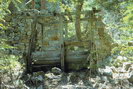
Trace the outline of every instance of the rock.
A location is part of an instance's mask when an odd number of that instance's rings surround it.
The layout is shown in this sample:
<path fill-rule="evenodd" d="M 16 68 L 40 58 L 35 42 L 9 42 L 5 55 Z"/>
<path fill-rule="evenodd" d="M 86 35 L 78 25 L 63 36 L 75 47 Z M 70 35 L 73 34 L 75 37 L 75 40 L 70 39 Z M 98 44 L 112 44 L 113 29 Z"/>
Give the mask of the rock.
<path fill-rule="evenodd" d="M 130 67 L 128 71 L 132 73 L 133 75 L 133 64 L 132 67 Z"/>
<path fill-rule="evenodd" d="M 117 60 L 122 61 L 126 61 L 127 59 L 128 58 L 121 56 L 119 56 L 118 55 Z"/>
<path fill-rule="evenodd" d="M 101 78 L 98 76 L 96 76 L 96 80 L 95 78 L 96 82 L 101 82 Z"/>
<path fill-rule="evenodd" d="M 90 78 L 90 82 L 93 84 L 95 84 L 95 82 L 96 82 L 94 78 Z"/>
<path fill-rule="evenodd" d="M 107 65 L 105 69 L 101 69 L 99 68 L 98 70 L 101 75 L 109 77 L 112 77 L 112 71 L 111 67 L 108 66 Z"/>
<path fill-rule="evenodd" d="M 128 77 L 128 81 L 133 84 L 133 75 L 131 75 L 129 79 Z"/>
<path fill-rule="evenodd" d="M 65 85 L 58 87 L 58 89 L 74 89 L 76 88 L 72 85 Z"/>
<path fill-rule="evenodd" d="M 101 82 L 109 82 L 108 78 L 106 76 L 102 76 L 101 78 Z"/>
<path fill-rule="evenodd" d="M 118 73 L 126 73 L 126 70 L 124 68 L 120 67 L 116 69 L 120 72 Z"/>
<path fill-rule="evenodd" d="M 129 41 L 131 42 L 128 42 L 128 46 L 133 46 L 133 41 Z"/>
<path fill-rule="evenodd" d="M 46 76 L 45 77 L 49 79 L 57 79 L 61 78 L 61 75 L 55 75 L 52 73 L 48 73 L 44 75 Z"/>
<path fill-rule="evenodd" d="M 93 85 L 94 89 L 98 89 L 99 86 L 103 84 L 101 83 L 96 83 Z"/>
<path fill-rule="evenodd" d="M 76 85 L 64 85 L 57 88 L 60 89 L 94 89 L 89 86 L 79 85 L 74 84 Z"/>
<path fill-rule="evenodd" d="M 75 89 L 88 89 L 86 86 L 82 85 L 77 85 L 76 84 Z M 90 87 L 88 88 L 90 89 Z"/>
<path fill-rule="evenodd" d="M 62 73 L 62 72 L 60 68 L 54 67 L 55 68 L 51 68 L 53 69 L 51 70 L 53 74 L 58 75 Z"/>
<path fill-rule="evenodd" d="M 113 73 L 118 73 L 118 71 L 114 66 L 112 67 L 111 68 Z"/>
<path fill-rule="evenodd" d="M 38 77 L 39 75 L 43 75 L 45 73 L 42 71 L 38 71 L 40 72 L 35 72 L 33 73 L 33 77 Z"/>
<path fill-rule="evenodd" d="M 110 78 L 108 79 L 110 84 L 115 85 L 116 83 L 114 79 L 112 78 Z"/>
<path fill-rule="evenodd" d="M 131 66 L 132 68 L 133 63 L 125 62 L 123 63 L 123 67 L 127 72 Z"/>
<path fill-rule="evenodd" d="M 112 47 L 118 47 L 119 46 L 118 43 L 112 43 L 112 45 L 111 43 Z"/>
<path fill-rule="evenodd" d="M 112 84 L 108 83 L 107 85 L 106 83 L 106 88 L 104 89 L 113 89 L 113 88 Z"/>
<path fill-rule="evenodd" d="M 41 70 L 40 72 L 37 72 L 33 73 L 33 74 L 30 80 L 31 80 L 31 82 L 33 85 L 34 86 L 38 87 L 43 84 L 44 80 L 43 82 L 44 78 L 43 74 L 44 74 Z"/>
<path fill-rule="evenodd" d="M 122 82 L 122 84 L 125 88 L 126 89 L 130 88 L 129 87 L 129 81 L 127 79 L 123 79 Z"/>
<path fill-rule="evenodd" d="M 31 76 L 30 77 L 30 78 L 25 81 L 25 85 L 28 87 L 38 87 L 42 85 L 43 83 L 44 78 L 43 75 L 36 75 L 36 73 Z"/>
<path fill-rule="evenodd" d="M 78 83 L 79 76 L 75 73 L 70 73 L 68 77 L 68 81 L 74 84 L 74 83 Z"/>

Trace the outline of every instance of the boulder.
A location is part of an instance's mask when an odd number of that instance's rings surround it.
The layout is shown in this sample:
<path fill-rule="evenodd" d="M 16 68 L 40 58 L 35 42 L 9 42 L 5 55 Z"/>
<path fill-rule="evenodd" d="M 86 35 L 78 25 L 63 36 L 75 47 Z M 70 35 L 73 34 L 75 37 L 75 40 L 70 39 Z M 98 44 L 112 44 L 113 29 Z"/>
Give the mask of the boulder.
<path fill-rule="evenodd" d="M 128 46 L 133 46 L 133 41 L 129 41 L 131 42 L 128 42 Z"/>
<path fill-rule="evenodd" d="M 51 72 L 56 75 L 58 75 L 62 73 L 61 69 L 56 67 L 52 68 Z"/>
<path fill-rule="evenodd" d="M 125 62 L 124 64 L 123 62 L 123 67 L 126 71 L 130 70 L 128 69 L 131 68 L 133 64 L 133 63 Z"/>
<path fill-rule="evenodd" d="M 111 77 L 112 79 L 112 74 L 113 72 L 111 68 L 112 67 L 106 66 L 105 69 L 101 69 L 99 68 L 98 70 L 100 74 L 104 76 Z"/>
<path fill-rule="evenodd" d="M 33 74 L 31 78 L 32 83 L 34 84 L 33 87 L 34 85 L 37 86 L 38 87 L 43 84 L 44 76 L 43 77 L 44 73 L 45 72 L 39 71 L 41 72 L 37 72 L 33 73 Z"/>
<path fill-rule="evenodd" d="M 78 83 L 79 77 L 77 73 L 72 73 L 74 72 L 70 73 L 69 72 L 68 81 L 73 84 Z"/>
<path fill-rule="evenodd" d="M 128 59 L 126 57 L 122 56 L 118 56 L 116 59 L 120 61 L 126 61 Z"/>
<path fill-rule="evenodd" d="M 102 76 L 100 81 L 104 83 L 105 82 L 109 82 L 108 78 L 106 76 Z"/>
<path fill-rule="evenodd" d="M 131 75 L 128 79 L 129 82 L 133 84 L 133 75 Z"/>

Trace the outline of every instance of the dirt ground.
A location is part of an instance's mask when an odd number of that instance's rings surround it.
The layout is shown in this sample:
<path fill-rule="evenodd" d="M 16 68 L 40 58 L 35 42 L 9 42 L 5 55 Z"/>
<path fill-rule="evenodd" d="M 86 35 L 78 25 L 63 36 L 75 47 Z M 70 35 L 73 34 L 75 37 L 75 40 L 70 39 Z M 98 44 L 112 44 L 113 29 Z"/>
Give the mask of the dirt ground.
<path fill-rule="evenodd" d="M 77 71 L 73 71 L 66 73 L 62 72 L 60 68 L 55 67 L 45 73 L 41 71 L 33 73 L 33 75 L 28 75 L 28 76 L 24 81 L 26 87 L 30 89 L 133 89 L 133 64 L 131 63 L 124 63 L 122 67 L 114 68 L 116 67 L 111 66 L 107 66 L 104 68 L 99 68 L 97 72 L 93 73 L 88 69 L 81 70 Z"/>

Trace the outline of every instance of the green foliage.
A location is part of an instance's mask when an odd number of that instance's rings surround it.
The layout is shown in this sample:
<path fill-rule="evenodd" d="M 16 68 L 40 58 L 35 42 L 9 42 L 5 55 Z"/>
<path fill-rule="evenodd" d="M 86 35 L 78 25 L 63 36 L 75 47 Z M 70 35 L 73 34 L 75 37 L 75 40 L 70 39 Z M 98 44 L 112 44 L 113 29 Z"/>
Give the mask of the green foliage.
<path fill-rule="evenodd" d="M 129 30 L 133 30 L 133 2 L 131 2 L 125 3 L 127 2 L 123 3 L 123 5 L 126 5 L 126 10 L 124 12 L 124 16 L 123 21 L 126 25 L 127 26 L 123 28 Z"/>
<path fill-rule="evenodd" d="M 9 39 L 4 39 L 1 35 L 0 37 L 0 75 L 2 76 L 3 73 L 7 73 L 11 70 L 9 69 L 14 69 L 15 68 L 17 64 L 19 64 L 17 61 L 18 57 L 13 55 L 9 55 L 8 53 L 8 49 L 15 48 L 11 46 L 7 44 L 6 45 L 6 41 Z M 18 6 L 17 2 L 18 3 L 20 3 L 20 0 L 0 0 L 0 36 L 1 34 L 5 34 L 4 31 L 4 30 L 8 27 L 3 24 L 4 22 L 5 24 L 4 16 L 10 13 L 10 10 L 8 8 L 10 3 L 13 2 L 17 8 Z"/>
<path fill-rule="evenodd" d="M 133 51 L 133 47 L 131 46 L 125 46 L 121 48 L 120 56 L 121 55 L 129 57 L 132 57 Z"/>
<path fill-rule="evenodd" d="M 131 46 L 119 45 L 119 46 L 114 48 L 112 51 L 113 54 L 118 55 L 118 54 L 124 56 L 129 57 L 127 56 L 132 56 L 133 52 L 133 46 Z"/>
<path fill-rule="evenodd" d="M 16 65 L 20 64 L 17 62 L 18 57 L 17 57 L 13 55 L 3 55 L 3 57 L 0 57 L 0 70 L 3 71 L 8 71 L 9 69 L 13 69 L 17 66 Z"/>
<path fill-rule="evenodd" d="M 1 0 L 0 3 L 0 14 L 1 12 L 0 17 L 0 21 L 3 21 L 3 19 L 7 12 L 10 12 L 8 9 L 9 2 L 4 2 Z M 1 23 L 0 27 L 2 25 Z"/>
<path fill-rule="evenodd" d="M 133 51 L 133 46 L 119 45 L 120 46 L 116 47 L 112 50 L 112 54 L 116 56 L 115 58 L 114 56 L 114 58 L 113 62 L 114 60 L 113 64 L 114 66 L 118 66 L 117 67 L 122 65 L 124 61 L 125 62 L 133 62 L 133 55 L 132 57 Z M 118 58 L 118 56 L 119 56 L 119 57 Z"/>
<path fill-rule="evenodd" d="M 62 0 L 60 0 L 47 0 L 50 2 L 58 2 Z"/>

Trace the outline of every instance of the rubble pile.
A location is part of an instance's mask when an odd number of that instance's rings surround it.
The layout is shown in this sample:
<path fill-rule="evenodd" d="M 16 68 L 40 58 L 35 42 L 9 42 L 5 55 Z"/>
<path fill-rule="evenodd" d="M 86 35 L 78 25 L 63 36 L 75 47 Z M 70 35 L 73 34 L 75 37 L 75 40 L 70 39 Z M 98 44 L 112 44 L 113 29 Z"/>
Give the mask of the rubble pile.
<path fill-rule="evenodd" d="M 117 68 L 113 66 L 107 66 L 104 68 L 99 68 L 97 74 L 92 74 L 89 69 L 82 70 L 69 72 L 70 73 L 65 73 L 61 71 L 61 69 L 55 67 L 50 70 L 52 71 L 47 71 L 46 73 L 42 72 L 43 71 L 33 73 L 33 75 L 31 75 L 25 84 L 32 89 L 34 84 L 34 87 L 37 87 L 37 89 L 120 89 L 118 88 L 127 89 L 132 89 L 133 87 L 133 64 L 131 63 L 126 63 L 128 62 L 124 63 L 123 62 L 123 66 Z M 32 84 L 30 83 L 32 80 Z"/>

